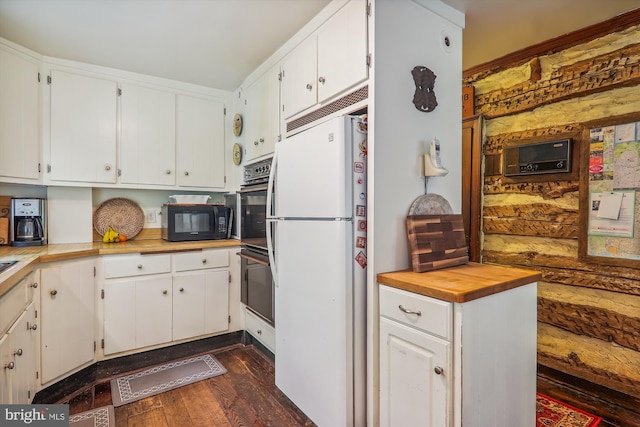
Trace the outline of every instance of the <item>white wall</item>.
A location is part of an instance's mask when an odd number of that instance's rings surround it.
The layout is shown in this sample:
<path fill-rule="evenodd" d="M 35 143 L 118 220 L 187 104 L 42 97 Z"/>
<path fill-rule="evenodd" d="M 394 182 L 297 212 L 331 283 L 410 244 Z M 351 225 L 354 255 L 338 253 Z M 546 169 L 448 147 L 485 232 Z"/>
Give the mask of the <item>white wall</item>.
<path fill-rule="evenodd" d="M 367 426 L 379 426 L 379 372 L 378 289 L 375 278 L 378 273 L 410 268 L 405 221 L 408 210 L 415 198 L 424 194 L 424 184 L 422 159 L 430 140 L 436 137 L 440 140 L 442 163 L 450 172 L 444 177 L 429 178 L 428 192 L 439 194 L 449 201 L 455 213 L 461 213 L 462 65 L 462 29 L 464 25 L 464 15 L 438 0 L 376 0 L 374 4 L 369 31 L 373 65 L 370 75 L 369 104 L 368 248 L 367 343 Z M 436 75 L 434 88 L 438 104 L 434 111 L 427 113 L 417 110 L 413 104 L 415 88 L 411 70 L 418 65 L 431 69 Z M 446 34 L 451 42 L 450 48 L 445 48 L 441 42 Z"/>

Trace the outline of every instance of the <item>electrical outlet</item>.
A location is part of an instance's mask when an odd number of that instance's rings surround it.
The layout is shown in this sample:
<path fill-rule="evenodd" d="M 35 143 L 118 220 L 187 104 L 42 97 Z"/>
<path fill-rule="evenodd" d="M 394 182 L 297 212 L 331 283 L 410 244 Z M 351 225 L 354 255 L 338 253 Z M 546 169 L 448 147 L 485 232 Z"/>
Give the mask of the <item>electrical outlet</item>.
<path fill-rule="evenodd" d="M 146 214 L 148 223 L 155 223 L 156 221 L 156 211 L 154 210 L 148 210 Z"/>

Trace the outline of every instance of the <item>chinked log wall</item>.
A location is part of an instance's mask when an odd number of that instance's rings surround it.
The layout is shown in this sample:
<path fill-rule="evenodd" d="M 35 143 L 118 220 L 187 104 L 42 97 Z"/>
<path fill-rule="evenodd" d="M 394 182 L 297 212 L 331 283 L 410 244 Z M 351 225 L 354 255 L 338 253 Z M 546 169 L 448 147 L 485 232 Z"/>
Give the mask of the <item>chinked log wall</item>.
<path fill-rule="evenodd" d="M 483 207 L 483 237 L 482 262 L 537 268 L 542 274 L 538 294 L 538 363 L 588 381 L 640 399 L 640 269 L 598 264 L 580 259 L 578 250 L 580 236 L 579 203 L 581 188 L 577 173 L 548 175 L 552 180 L 542 178 L 506 179 L 498 168 L 505 145 L 516 140 L 551 140 L 572 136 L 576 145 L 588 144 L 581 136 L 587 123 L 616 116 L 631 116 L 640 110 L 640 9 L 600 25 L 556 39 L 545 49 L 540 45 L 465 72 L 463 84 L 475 87 L 475 113 L 484 116 L 483 152 L 485 156 Z"/>

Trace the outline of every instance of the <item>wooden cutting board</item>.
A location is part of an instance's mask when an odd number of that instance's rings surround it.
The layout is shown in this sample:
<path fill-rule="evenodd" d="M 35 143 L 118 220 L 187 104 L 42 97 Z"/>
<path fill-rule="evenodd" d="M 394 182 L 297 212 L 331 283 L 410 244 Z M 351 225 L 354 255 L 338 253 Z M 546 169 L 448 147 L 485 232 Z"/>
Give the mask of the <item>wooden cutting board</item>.
<path fill-rule="evenodd" d="M 9 220 L 11 209 L 11 196 L 0 196 L 0 245 L 9 245 Z"/>

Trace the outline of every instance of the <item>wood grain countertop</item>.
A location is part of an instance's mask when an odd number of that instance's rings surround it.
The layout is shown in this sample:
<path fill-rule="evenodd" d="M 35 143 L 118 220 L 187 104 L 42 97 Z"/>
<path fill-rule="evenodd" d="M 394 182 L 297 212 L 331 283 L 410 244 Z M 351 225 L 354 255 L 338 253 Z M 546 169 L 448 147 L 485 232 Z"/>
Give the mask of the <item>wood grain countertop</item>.
<path fill-rule="evenodd" d="M 469 263 L 463 265 L 420 273 L 415 273 L 409 270 L 382 273 L 377 275 L 377 282 L 381 284 L 450 302 L 464 303 L 541 280 L 541 273 L 533 270 L 488 264 Z"/>
<path fill-rule="evenodd" d="M 135 253 L 144 253 L 142 254 L 169 252 L 192 251 L 211 248 L 220 248 L 240 246 L 240 241 L 235 239 L 221 240 L 207 240 L 187 242 L 170 242 L 160 239 L 145 239 L 137 240 L 133 239 L 126 242 L 118 243 L 106 243 L 100 242 L 61 244 L 55 244 L 43 246 L 18 247 L 6 246 L 0 246 L 0 261 L 10 261 L 17 260 L 17 263 L 0 274 L 0 297 L 36 267 L 40 263 L 50 262 L 89 256 Z"/>

